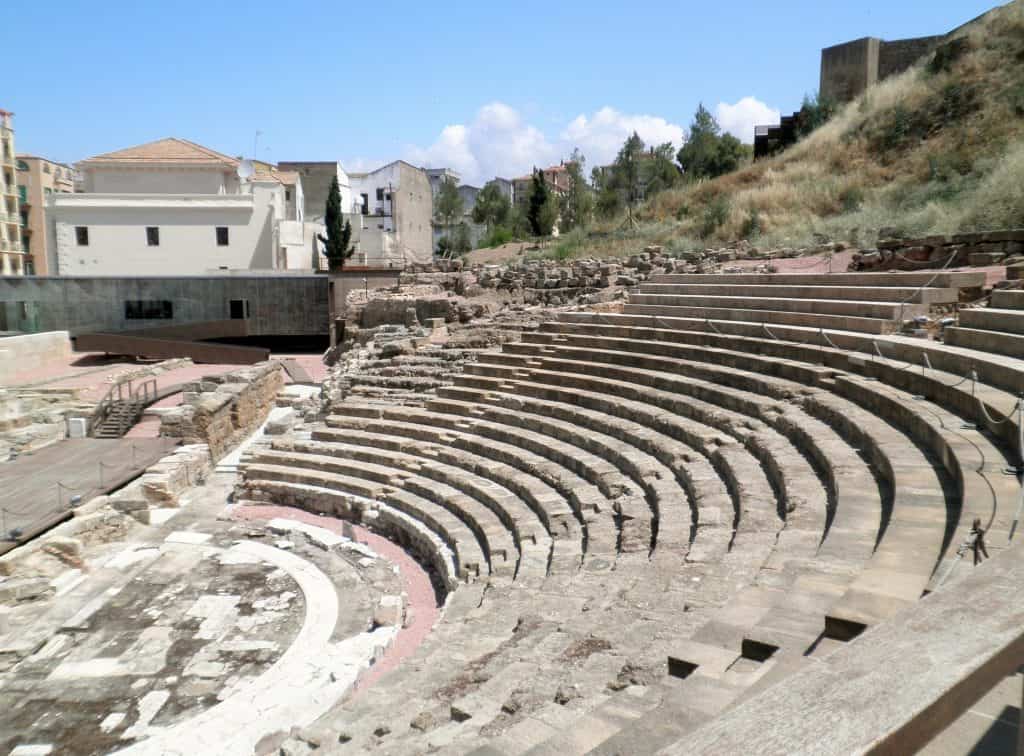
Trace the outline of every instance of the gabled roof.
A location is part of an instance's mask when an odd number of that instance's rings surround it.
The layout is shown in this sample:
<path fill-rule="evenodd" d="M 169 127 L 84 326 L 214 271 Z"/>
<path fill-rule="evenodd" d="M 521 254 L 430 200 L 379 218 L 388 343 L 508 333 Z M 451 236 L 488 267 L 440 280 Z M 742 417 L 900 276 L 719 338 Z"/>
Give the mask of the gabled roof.
<path fill-rule="evenodd" d="M 234 168 L 238 166 L 239 160 L 186 140 L 174 137 L 170 137 L 144 144 L 88 158 L 82 161 L 79 165 L 93 165 L 111 163 L 142 165 L 157 165 L 161 164 L 192 165 L 199 167 L 217 167 Z"/>

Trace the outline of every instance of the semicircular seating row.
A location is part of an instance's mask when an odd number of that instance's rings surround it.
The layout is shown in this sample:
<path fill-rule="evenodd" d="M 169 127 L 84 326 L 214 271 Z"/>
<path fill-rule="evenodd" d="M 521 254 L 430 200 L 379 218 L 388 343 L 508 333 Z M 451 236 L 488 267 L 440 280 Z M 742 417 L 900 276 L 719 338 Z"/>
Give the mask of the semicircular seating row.
<path fill-rule="evenodd" d="M 343 402 L 309 440 L 282 440 L 245 458 L 238 498 L 286 504 L 361 522 L 407 546 L 431 570 L 447 608 L 433 633 L 404 665 L 322 720 L 353 748 L 415 753 L 434 748 L 483 753 L 626 752 L 642 735 L 645 752 L 677 741 L 700 722 L 833 650 L 970 569 L 956 555 L 975 517 L 983 519 L 991 550 L 1008 543 L 1020 484 L 1003 470 L 1017 460 L 1013 386 L 1021 386 L 1024 364 L 931 342 L 880 335 L 885 330 L 823 331 L 819 326 L 737 320 L 673 313 L 668 303 L 658 313 L 633 311 L 638 294 L 620 314 L 568 313 L 479 360 L 422 407 Z M 833 293 L 814 280 L 815 296 L 856 303 L 905 298 L 923 279 L 877 275 L 848 278 Z M 964 282 L 952 277 L 917 297 L 925 302 L 947 301 Z M 776 275 L 790 299 L 811 293 Z M 979 374 L 975 382 L 960 379 L 965 361 Z M 692 297 L 669 289 L 655 296 Z M 670 280 L 650 286 L 694 286 Z"/>

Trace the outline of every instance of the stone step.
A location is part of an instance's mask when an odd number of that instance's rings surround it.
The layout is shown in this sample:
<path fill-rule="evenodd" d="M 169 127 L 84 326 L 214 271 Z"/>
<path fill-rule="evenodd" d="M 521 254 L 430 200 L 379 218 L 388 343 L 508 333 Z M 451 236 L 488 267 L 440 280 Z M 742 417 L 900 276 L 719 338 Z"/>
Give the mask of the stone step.
<path fill-rule="evenodd" d="M 559 320 L 542 323 L 541 330 L 556 335 L 578 333 L 691 345 L 702 345 L 767 355 L 819 365 L 876 378 L 916 395 L 922 395 L 944 406 L 956 408 L 957 412 L 992 433 L 1011 448 L 1017 448 L 1019 438 L 1016 415 L 1010 412 L 1024 383 L 1024 360 L 1017 360 L 916 338 L 896 336 L 875 337 L 854 333 L 781 326 L 771 326 L 772 340 L 759 324 L 649 317 L 638 315 L 575 313 L 562 313 Z M 964 380 L 973 369 L 978 373 L 978 381 Z"/>
<path fill-rule="evenodd" d="M 425 523 L 404 514 L 382 502 L 375 502 L 373 515 L 363 518 L 367 510 L 366 502 L 355 500 L 345 492 L 317 485 L 254 477 L 243 481 L 240 485 L 243 496 L 264 504 L 294 507 L 313 513 L 336 517 L 365 526 L 399 544 L 420 558 L 421 563 L 431 566 L 444 592 L 451 592 L 461 585 L 461 574 L 457 559 L 441 535 L 429 529 Z"/>
<path fill-rule="evenodd" d="M 691 537 L 700 520 L 696 502 L 700 500 L 706 509 L 716 502 L 731 509 L 728 494 L 724 487 L 716 488 L 708 483 L 717 479 L 706 460 L 693 448 L 670 439 L 660 439 L 642 426 L 562 403 L 527 398 L 518 385 L 508 395 L 494 391 L 494 383 L 467 377 L 459 385 L 439 392 L 447 399 L 458 399 L 466 407 L 473 402 L 490 404 L 497 399 L 497 406 L 489 408 L 487 417 L 511 424 L 517 424 L 562 437 L 575 437 L 580 445 L 611 460 L 643 490 L 657 510 L 657 549 L 669 549 L 681 559 L 687 554 Z M 659 453 L 653 454 L 646 451 L 655 443 L 660 444 Z M 643 447 L 635 445 L 636 439 L 642 439 Z"/>
<path fill-rule="evenodd" d="M 959 326 L 966 328 L 1020 334 L 1024 334 L 1024 310 L 988 308 L 962 309 L 959 314 Z"/>
<path fill-rule="evenodd" d="M 902 305 L 898 303 L 848 300 L 806 299 L 775 297 L 704 295 L 673 295 L 630 293 L 629 304 L 636 305 L 722 309 L 765 310 L 773 312 L 808 313 L 813 314 L 894 320 L 899 318 L 908 319 L 928 313 L 928 305 L 910 304 Z"/>
<path fill-rule="evenodd" d="M 513 533 L 516 546 L 521 552 L 543 550 L 545 566 L 551 547 L 551 540 L 546 529 L 534 511 L 514 492 L 499 482 L 501 475 L 481 476 L 472 471 L 471 467 L 479 467 L 482 461 L 470 455 L 450 453 L 461 464 L 453 465 L 442 462 L 436 456 L 419 456 L 390 449 L 383 450 L 366 443 L 357 445 L 356 441 L 368 441 L 358 431 L 350 430 L 340 432 L 320 427 L 313 432 L 317 440 L 294 442 L 293 449 L 308 453 L 337 456 L 359 462 L 398 468 L 438 482 L 458 490 L 480 501 L 492 511 L 507 529 Z M 515 471 L 487 460 L 489 470 L 515 476 Z M 281 444 L 290 442 L 275 442 L 274 448 Z"/>
<path fill-rule="evenodd" d="M 403 469 L 363 461 L 353 461 L 323 454 L 323 449 L 300 443 L 295 448 L 286 450 L 255 450 L 252 455 L 252 463 L 298 467 L 334 473 L 400 487 L 415 495 L 435 503 L 459 518 L 476 536 L 485 557 L 490 574 L 512 575 L 518 559 L 518 551 L 513 536 L 493 511 L 477 500 L 446 484 L 427 479 Z"/>
<path fill-rule="evenodd" d="M 690 319 L 700 321 L 741 321 L 747 324 L 756 324 L 759 329 L 761 324 L 805 327 L 812 330 L 827 329 L 858 332 L 879 335 L 890 333 L 897 328 L 892 321 L 871 317 L 857 317 L 841 315 L 734 308 L 715 308 L 703 306 L 676 306 L 635 304 L 630 302 L 623 305 L 623 314 L 629 316 L 653 316 L 658 320 L 673 321 L 681 319 Z M 607 317 L 602 313 L 598 318 Z"/>
<path fill-rule="evenodd" d="M 533 371 L 533 380 L 516 385 L 516 392 L 548 401 L 575 404 L 637 423 L 637 431 L 664 433 L 687 443 L 700 440 L 682 419 L 687 417 L 683 402 L 676 399 L 676 412 L 665 413 L 663 407 L 646 403 L 642 394 L 621 383 L 549 371 Z M 781 525 L 778 515 L 777 497 L 760 462 L 747 451 L 729 444 L 702 449 L 710 458 L 719 476 L 723 478 L 733 497 L 736 526 L 754 532 L 768 530 L 774 534 Z M 502 373 L 512 369 L 479 362 L 461 379 L 461 383 L 486 388 L 500 382 Z M 717 508 L 704 514 L 715 517 L 711 527 L 721 527 L 721 510 Z"/>
<path fill-rule="evenodd" d="M 638 287 L 635 294 L 668 295 L 693 295 L 710 296 L 787 298 L 804 299 L 866 301 L 927 304 L 946 304 L 959 302 L 959 290 L 954 288 L 935 288 L 846 286 L 823 284 L 801 285 L 756 285 L 701 283 L 645 283 Z"/>
<path fill-rule="evenodd" d="M 505 481 L 509 488 L 523 497 L 540 517 L 554 542 L 553 565 L 574 562 L 577 567 L 582 554 L 584 539 L 588 544 L 592 541 L 585 529 L 590 512 L 599 512 L 605 499 L 601 492 L 571 471 L 538 454 L 485 435 L 481 436 L 473 428 L 461 428 L 455 423 L 460 419 L 409 408 L 376 409 L 378 416 L 373 419 L 362 418 L 357 415 L 330 415 L 325 422 L 331 428 L 370 431 L 381 437 L 380 442 L 387 443 L 386 435 L 403 437 L 430 443 L 421 453 L 432 452 L 445 462 L 444 447 L 453 447 L 515 467 L 526 473 L 515 480 Z M 350 405 L 342 405 L 334 409 L 347 412 L 361 409 Z M 595 546 L 609 547 L 605 540 L 595 541 Z M 598 527 L 596 536 L 608 532 L 602 527 Z M 398 442 L 397 449 L 404 450 L 404 444 Z M 488 430 L 482 424 L 479 430 Z"/>
<path fill-rule="evenodd" d="M 1006 333 L 990 330 L 979 330 L 974 328 L 954 327 L 947 327 L 944 332 L 944 341 L 947 345 L 968 348 L 974 350 L 999 354 L 1018 359 L 1024 359 L 1024 334 L 1014 333 Z"/>
<path fill-rule="evenodd" d="M 1024 310 L 1024 289 L 1017 289 L 1013 290 L 996 290 L 992 292 L 991 301 L 991 306 L 995 308 L 999 308 L 1019 310 Z"/>
<path fill-rule="evenodd" d="M 440 537 L 455 556 L 459 579 L 474 580 L 486 571 L 486 558 L 474 534 L 465 524 L 446 509 L 413 494 L 371 481 L 346 475 L 285 465 L 253 463 L 243 468 L 243 479 L 246 484 L 259 486 L 262 481 L 291 483 L 342 492 L 383 503 L 415 520 Z M 362 507 L 362 521 L 365 525 L 374 519 L 377 512 L 371 503 Z"/>
<path fill-rule="evenodd" d="M 641 344 L 644 354 L 619 348 L 623 346 L 591 337 L 573 336 L 559 347 L 559 357 L 545 360 L 554 369 L 617 379 L 688 396 L 757 418 L 788 438 L 799 452 L 770 447 L 774 456 L 765 459 L 766 470 L 789 464 L 790 468 L 781 485 L 803 488 L 793 501 L 795 511 L 787 514 L 787 539 L 801 529 L 810 531 L 832 550 L 833 557 L 856 561 L 869 557 L 877 536 L 877 527 L 882 515 L 878 487 L 871 471 L 858 453 L 827 424 L 807 414 L 789 399 L 807 396 L 809 389 L 797 383 L 750 372 L 673 357 L 654 356 L 651 344 Z M 816 482 L 808 479 L 806 470 L 793 469 L 806 456 L 826 485 L 829 502 L 828 523 L 825 511 L 803 505 L 809 495 L 817 489 Z M 523 343 L 505 345 L 505 349 L 518 354 L 531 354 L 546 348 L 533 341 L 542 341 L 545 334 L 527 334 Z M 801 457 L 796 462 L 778 461 L 784 457 Z M 852 405 L 846 410 L 854 414 L 860 409 Z M 656 393 L 648 401 L 656 402 Z"/>
<path fill-rule="evenodd" d="M 667 274 L 650 276 L 649 283 L 668 284 L 727 284 L 750 285 L 805 285 L 887 287 L 911 287 L 932 286 L 942 288 L 979 288 L 985 285 L 987 276 L 982 272 L 891 272 L 887 273 L 779 274 Z"/>

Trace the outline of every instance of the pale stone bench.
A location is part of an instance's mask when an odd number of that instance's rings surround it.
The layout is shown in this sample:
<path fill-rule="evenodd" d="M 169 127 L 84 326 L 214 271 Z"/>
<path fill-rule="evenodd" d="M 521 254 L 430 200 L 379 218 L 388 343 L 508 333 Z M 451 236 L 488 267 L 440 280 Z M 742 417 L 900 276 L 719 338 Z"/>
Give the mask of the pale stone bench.
<path fill-rule="evenodd" d="M 497 575 L 511 575 L 518 560 L 518 552 L 512 535 L 495 513 L 477 500 L 446 484 L 423 478 L 405 469 L 359 461 L 354 461 L 323 454 L 313 450 L 292 449 L 288 450 L 255 450 L 246 464 L 289 466 L 338 474 L 349 477 L 369 480 L 389 486 L 401 488 L 421 498 L 431 501 L 449 511 L 473 531 L 485 556 L 487 573 Z"/>
<path fill-rule="evenodd" d="M 389 436 L 403 436 L 410 439 L 430 442 L 440 447 L 451 446 L 514 466 L 519 466 L 546 485 L 541 491 L 531 490 L 524 485 L 515 490 L 531 503 L 547 528 L 553 540 L 552 569 L 577 569 L 583 554 L 585 520 L 578 519 L 570 501 L 592 508 L 596 501 L 605 500 L 598 491 L 564 468 L 555 468 L 553 463 L 545 458 L 527 454 L 525 450 L 492 440 L 478 437 L 464 429 L 455 430 L 444 426 L 438 421 L 441 416 L 419 411 L 407 411 L 403 408 L 386 410 L 387 418 L 378 418 L 371 421 L 357 416 L 332 415 L 327 418 L 327 426 L 335 428 L 351 428 L 376 433 L 384 444 Z"/>
<path fill-rule="evenodd" d="M 551 549 L 551 541 L 546 529 L 533 510 L 516 494 L 490 479 L 482 477 L 462 467 L 445 464 L 433 458 L 420 457 L 391 450 L 383 453 L 375 448 L 346 442 L 352 437 L 338 435 L 346 441 L 333 441 L 319 440 L 294 442 L 294 450 L 315 454 L 335 456 L 372 464 L 381 464 L 409 472 L 449 486 L 473 497 L 491 510 L 512 535 L 515 547 L 519 551 L 516 577 L 544 577 Z M 335 432 L 319 430 L 321 437 Z M 284 442 L 275 442 L 274 449 L 278 448 Z"/>
<path fill-rule="evenodd" d="M 248 484 L 265 481 L 299 484 L 332 490 L 382 502 L 418 521 L 439 536 L 455 555 L 459 577 L 466 580 L 476 579 L 486 568 L 486 558 L 474 533 L 460 520 L 443 507 L 387 485 L 339 474 L 288 466 L 253 463 L 246 465 L 242 471 L 244 481 Z M 362 508 L 362 522 L 372 519 L 369 508 Z"/>
<path fill-rule="evenodd" d="M 853 286 L 835 286 L 826 281 L 812 285 L 778 285 L 694 283 L 662 283 L 658 281 L 641 284 L 636 290 L 636 294 L 669 295 L 726 295 L 732 297 L 779 298 L 887 302 L 922 304 L 947 304 L 959 302 L 959 290 L 955 288 L 916 288 L 895 286 L 881 287 Z"/>

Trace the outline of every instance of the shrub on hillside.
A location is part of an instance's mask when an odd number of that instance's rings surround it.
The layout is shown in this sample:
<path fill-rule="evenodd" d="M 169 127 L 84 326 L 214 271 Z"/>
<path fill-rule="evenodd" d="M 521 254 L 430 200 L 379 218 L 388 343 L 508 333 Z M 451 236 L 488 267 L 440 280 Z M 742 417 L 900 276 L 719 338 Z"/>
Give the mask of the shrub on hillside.
<path fill-rule="evenodd" d="M 727 197 L 723 195 L 719 195 L 712 200 L 706 207 L 703 214 L 700 230 L 701 238 L 706 239 L 710 237 L 719 229 L 728 222 L 731 212 L 731 206 Z"/>

